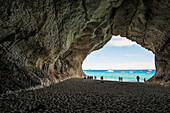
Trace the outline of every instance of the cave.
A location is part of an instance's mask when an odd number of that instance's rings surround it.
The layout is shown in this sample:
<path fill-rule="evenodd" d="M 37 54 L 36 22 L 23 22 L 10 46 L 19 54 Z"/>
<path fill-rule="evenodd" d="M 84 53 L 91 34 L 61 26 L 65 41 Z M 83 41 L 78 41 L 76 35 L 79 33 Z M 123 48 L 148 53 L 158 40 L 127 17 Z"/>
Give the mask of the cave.
<path fill-rule="evenodd" d="M 136 42 L 145 48 L 152 51 L 155 55 L 156 74 L 147 82 L 150 82 L 160 84 L 165 87 L 170 87 L 170 31 L 170 0 L 106 0 L 100 0 L 96 2 L 95 0 L 83 0 L 79 1 L 75 0 L 54 0 L 50 1 L 38 0 L 33 1 L 13 0 L 15 1 L 7 0 L 1 0 L 0 3 L 0 59 L 0 93 L 39 86 L 48 86 L 59 82 L 69 78 L 86 76 L 82 70 L 82 62 L 90 53 L 103 47 L 110 39 L 112 35 L 119 35 L 123 37 L 126 37 L 131 40 Z"/>

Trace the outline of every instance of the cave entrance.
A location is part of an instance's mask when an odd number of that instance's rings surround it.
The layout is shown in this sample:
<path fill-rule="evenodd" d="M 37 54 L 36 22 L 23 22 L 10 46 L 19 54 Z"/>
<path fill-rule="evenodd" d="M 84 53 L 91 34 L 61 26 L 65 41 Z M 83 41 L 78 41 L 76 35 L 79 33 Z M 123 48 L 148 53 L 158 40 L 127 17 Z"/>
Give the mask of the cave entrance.
<path fill-rule="evenodd" d="M 117 78 L 122 77 L 123 81 L 134 82 L 136 81 L 136 76 L 140 76 L 140 82 L 144 82 L 144 78 L 147 80 L 152 77 L 155 73 L 155 59 L 154 61 L 155 56 L 152 52 L 144 48 L 135 42 L 134 42 L 130 40 L 125 37 L 116 36 L 112 36 L 111 40 L 102 48 L 99 50 L 93 52 L 89 55 L 88 55 L 84 61 L 82 66 L 83 70 L 87 76 L 96 76 L 98 80 L 102 75 L 104 79 L 118 81 L 119 79 Z"/>

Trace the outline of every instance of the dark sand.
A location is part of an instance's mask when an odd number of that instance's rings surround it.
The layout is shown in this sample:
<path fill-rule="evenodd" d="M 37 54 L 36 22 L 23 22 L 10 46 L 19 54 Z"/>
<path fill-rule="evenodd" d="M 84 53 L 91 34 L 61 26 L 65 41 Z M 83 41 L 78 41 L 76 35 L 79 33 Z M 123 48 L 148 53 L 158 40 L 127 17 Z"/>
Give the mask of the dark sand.
<path fill-rule="evenodd" d="M 170 89 L 161 87 L 161 86 L 154 84 L 135 83 L 115 82 L 107 82 L 101 83 L 101 81 L 94 80 L 90 80 L 74 78 L 75 79 L 70 79 L 63 82 L 51 86 L 36 90 L 32 91 L 24 91 L 16 93 L 17 94 L 0 95 L 0 113 L 5 112 L 44 112 L 56 112 L 60 113 L 67 112 L 74 112 L 72 113 L 81 112 L 110 112 L 117 113 L 115 112 L 126 113 L 128 112 L 131 113 L 137 112 L 142 113 L 170 113 Z"/>

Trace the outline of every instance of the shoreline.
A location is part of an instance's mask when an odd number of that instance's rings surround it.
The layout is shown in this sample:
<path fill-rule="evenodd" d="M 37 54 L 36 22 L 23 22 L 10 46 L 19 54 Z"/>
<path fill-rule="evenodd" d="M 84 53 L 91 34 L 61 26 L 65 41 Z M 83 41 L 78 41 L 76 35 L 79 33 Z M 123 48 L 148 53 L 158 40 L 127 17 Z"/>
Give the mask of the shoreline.
<path fill-rule="evenodd" d="M 92 80 L 107 81 L 116 82 L 121 82 L 132 83 L 130 82 L 135 83 L 147 83 L 143 81 L 138 82 L 136 81 L 129 81 L 125 79 L 126 80 L 121 81 L 114 79 L 106 79 L 108 80 L 104 79 L 105 80 L 97 79 L 91 79 Z M 89 80 L 90 80 L 90 79 L 89 79 Z"/>
<path fill-rule="evenodd" d="M 141 70 L 143 71 L 139 70 L 113 70 L 113 72 L 109 72 L 106 70 L 84 70 L 84 73 L 88 76 L 94 78 L 98 78 L 96 79 L 101 80 L 101 77 L 103 77 L 103 80 L 116 81 L 120 81 L 119 78 L 122 78 L 123 82 L 137 82 L 137 78 L 135 77 L 139 76 L 140 77 L 139 81 L 143 83 L 151 78 L 156 73 L 155 70 Z"/>
<path fill-rule="evenodd" d="M 156 69 L 111 69 L 109 70 L 118 71 L 148 71 L 149 70 L 156 71 Z M 101 70 L 102 71 L 107 71 L 109 69 L 83 69 L 83 71 L 87 71 L 89 70 L 96 71 L 94 70 L 99 71 Z"/>

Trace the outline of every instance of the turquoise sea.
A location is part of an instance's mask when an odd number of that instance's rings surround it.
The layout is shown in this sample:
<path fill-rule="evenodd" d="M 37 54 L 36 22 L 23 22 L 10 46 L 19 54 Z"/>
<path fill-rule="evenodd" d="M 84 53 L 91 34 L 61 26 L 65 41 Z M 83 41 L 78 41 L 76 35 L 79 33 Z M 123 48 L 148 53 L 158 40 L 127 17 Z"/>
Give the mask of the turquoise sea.
<path fill-rule="evenodd" d="M 100 79 L 100 78 L 102 75 L 104 80 L 119 81 L 118 78 L 118 77 L 122 77 L 123 79 L 123 81 L 128 82 L 136 82 L 137 80 L 136 81 L 136 76 L 139 76 L 140 78 L 140 82 L 144 82 L 144 77 L 147 80 L 152 77 L 155 73 L 157 71 L 153 70 L 110 70 L 110 73 L 109 70 L 83 70 L 86 75 L 89 76 L 94 76 L 92 77 L 96 76 L 99 81 Z"/>

